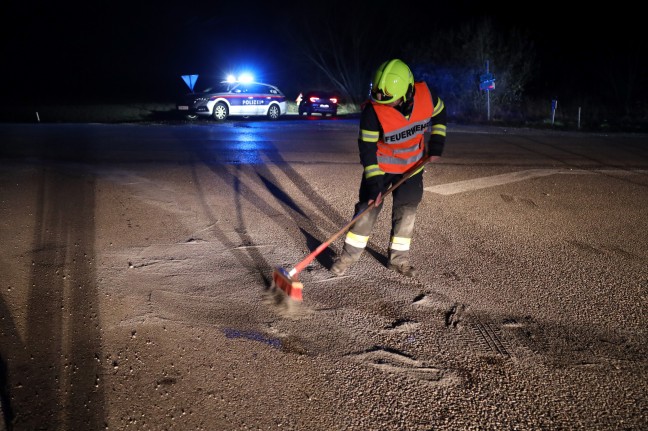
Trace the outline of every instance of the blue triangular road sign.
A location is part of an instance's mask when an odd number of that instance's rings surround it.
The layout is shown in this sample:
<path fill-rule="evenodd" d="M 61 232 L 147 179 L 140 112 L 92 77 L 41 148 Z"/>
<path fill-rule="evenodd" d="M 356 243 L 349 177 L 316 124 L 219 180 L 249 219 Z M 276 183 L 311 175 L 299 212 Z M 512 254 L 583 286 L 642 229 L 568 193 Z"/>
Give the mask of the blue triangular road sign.
<path fill-rule="evenodd" d="M 194 86 L 198 78 L 198 75 L 183 75 L 182 78 L 187 85 L 193 93 Z"/>

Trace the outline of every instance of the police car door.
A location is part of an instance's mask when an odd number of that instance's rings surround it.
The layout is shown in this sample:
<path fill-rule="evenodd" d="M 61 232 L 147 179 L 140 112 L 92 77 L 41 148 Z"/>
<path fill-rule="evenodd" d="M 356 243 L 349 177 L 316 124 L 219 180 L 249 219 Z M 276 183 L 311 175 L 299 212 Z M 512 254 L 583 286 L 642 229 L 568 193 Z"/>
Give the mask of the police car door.
<path fill-rule="evenodd" d="M 250 106 L 247 102 L 249 96 L 247 93 L 247 86 L 243 84 L 237 84 L 231 91 L 232 96 L 227 97 L 230 105 L 230 115 L 249 115 Z"/>
<path fill-rule="evenodd" d="M 255 99 L 254 89 L 252 84 L 242 83 L 235 89 L 235 93 L 237 93 L 237 100 L 238 104 L 235 114 L 245 116 L 257 115 L 258 108 L 257 106 L 257 102 Z"/>
<path fill-rule="evenodd" d="M 250 101 L 253 105 L 254 109 L 254 114 L 250 115 L 265 115 L 266 113 L 269 102 L 267 99 L 267 90 L 265 86 L 258 84 L 250 84 L 248 90 L 251 97 Z"/>

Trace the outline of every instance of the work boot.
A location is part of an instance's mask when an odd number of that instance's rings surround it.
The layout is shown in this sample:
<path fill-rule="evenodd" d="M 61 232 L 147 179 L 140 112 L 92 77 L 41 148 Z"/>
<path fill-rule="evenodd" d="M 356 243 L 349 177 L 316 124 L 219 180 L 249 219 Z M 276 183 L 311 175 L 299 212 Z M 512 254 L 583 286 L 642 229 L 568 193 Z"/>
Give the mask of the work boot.
<path fill-rule="evenodd" d="M 417 270 L 407 262 L 402 263 L 398 264 L 393 263 L 389 263 L 388 268 L 408 277 L 413 277 L 417 275 Z"/>
<path fill-rule="evenodd" d="M 335 276 L 340 276 L 344 274 L 349 267 L 357 261 L 358 261 L 363 250 L 352 247 L 345 244 L 345 246 L 341 254 L 336 259 L 330 270 Z M 353 249 L 350 253 L 348 249 Z"/>
<path fill-rule="evenodd" d="M 405 251 L 401 251 L 391 250 L 389 254 L 389 258 L 388 269 L 393 270 L 399 273 L 408 277 L 414 277 L 417 273 L 416 269 L 410 264 L 409 257 L 409 252 Z"/>

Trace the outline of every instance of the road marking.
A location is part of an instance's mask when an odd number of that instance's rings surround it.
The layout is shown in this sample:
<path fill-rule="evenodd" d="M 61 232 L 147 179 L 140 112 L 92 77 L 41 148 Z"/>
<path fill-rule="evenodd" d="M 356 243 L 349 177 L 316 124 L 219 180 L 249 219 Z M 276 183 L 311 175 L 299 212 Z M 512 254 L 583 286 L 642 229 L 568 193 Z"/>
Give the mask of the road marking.
<path fill-rule="evenodd" d="M 522 171 L 514 172 L 487 177 L 483 177 L 435 186 L 427 187 L 423 190 L 442 195 L 449 195 L 491 187 L 535 178 L 557 174 L 592 174 L 596 173 L 613 174 L 644 174 L 648 171 L 642 170 L 625 170 L 621 169 L 611 170 L 585 170 L 563 169 L 533 169 Z"/>

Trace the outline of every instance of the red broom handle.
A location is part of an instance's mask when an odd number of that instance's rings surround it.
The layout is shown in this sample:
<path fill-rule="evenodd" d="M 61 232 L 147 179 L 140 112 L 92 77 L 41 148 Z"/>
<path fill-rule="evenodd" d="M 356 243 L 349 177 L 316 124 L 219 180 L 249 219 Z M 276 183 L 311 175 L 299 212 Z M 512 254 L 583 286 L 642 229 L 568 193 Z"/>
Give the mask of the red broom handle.
<path fill-rule="evenodd" d="M 340 230 L 319 246 L 304 259 L 295 266 L 289 273 L 291 277 L 296 275 L 304 269 L 324 250 L 341 235 L 351 228 L 354 223 L 361 217 L 369 211 L 376 207 L 375 201 L 370 201 L 368 207 L 360 212 Z M 384 192 L 383 197 L 386 196 L 408 179 L 422 166 L 428 162 L 433 156 L 426 156 L 406 171 L 401 179 Z"/>

